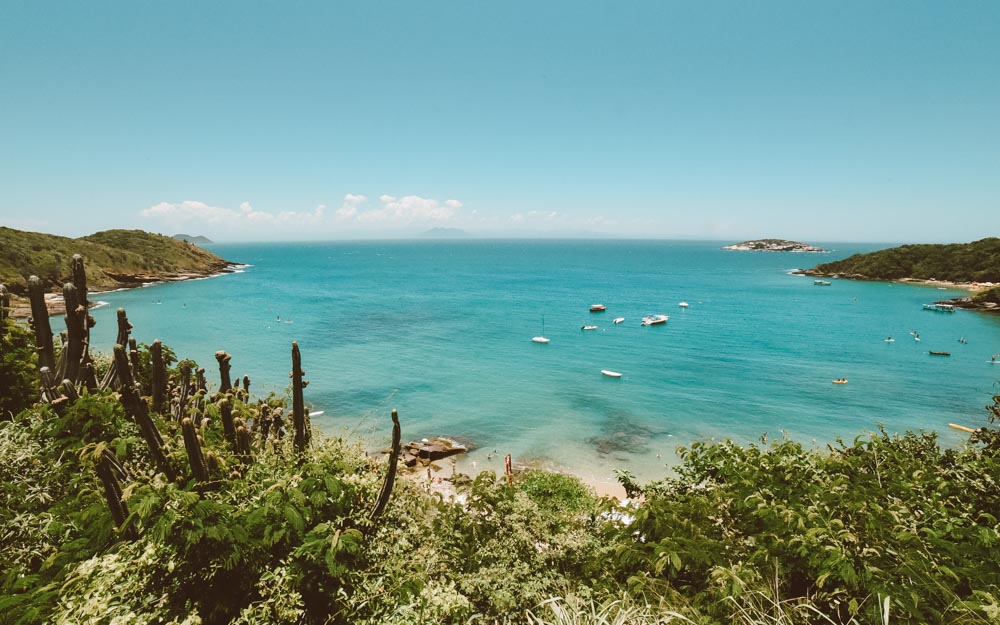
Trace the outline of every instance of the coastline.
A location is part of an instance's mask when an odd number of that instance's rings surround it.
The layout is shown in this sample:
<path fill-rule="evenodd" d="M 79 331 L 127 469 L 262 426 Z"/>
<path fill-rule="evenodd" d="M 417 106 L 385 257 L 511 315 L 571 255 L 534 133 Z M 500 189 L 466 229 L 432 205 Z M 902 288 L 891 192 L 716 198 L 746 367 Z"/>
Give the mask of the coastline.
<path fill-rule="evenodd" d="M 795 269 L 790 272 L 791 274 L 812 277 L 834 278 L 839 279 L 872 282 L 907 284 L 918 286 L 949 288 L 977 293 L 988 289 L 996 285 L 992 283 L 964 282 L 957 282 L 944 280 L 911 278 L 887 279 L 872 278 L 861 274 L 847 274 L 832 272 L 821 272 L 814 269 Z"/>
<path fill-rule="evenodd" d="M 129 276 L 127 280 L 119 280 L 119 286 L 114 288 L 89 291 L 87 296 L 92 296 L 149 287 L 169 283 L 209 279 L 242 272 L 251 265 L 238 263 L 228 263 L 224 268 L 207 271 L 194 271 L 179 273 L 150 274 Z M 31 315 L 30 301 L 26 296 L 12 294 L 11 301 L 11 318 L 18 320 L 27 320 Z M 66 311 L 62 294 L 55 292 L 45 293 L 45 301 L 49 317 L 64 315 Z M 106 301 L 91 301 L 90 310 L 108 305 Z"/>

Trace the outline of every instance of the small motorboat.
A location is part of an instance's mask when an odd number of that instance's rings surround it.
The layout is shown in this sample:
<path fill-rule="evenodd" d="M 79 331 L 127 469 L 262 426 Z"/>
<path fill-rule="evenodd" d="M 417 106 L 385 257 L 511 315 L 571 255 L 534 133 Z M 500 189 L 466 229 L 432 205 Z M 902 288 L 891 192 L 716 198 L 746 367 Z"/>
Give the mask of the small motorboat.
<path fill-rule="evenodd" d="M 830 281 L 820 280 L 815 280 L 813 285 L 822 286 L 831 286 L 832 283 Z"/>
<path fill-rule="evenodd" d="M 656 314 L 643 317 L 641 324 L 643 326 L 661 325 L 667 322 L 670 316 L 663 314 Z"/>
<path fill-rule="evenodd" d="M 838 379 L 831 380 L 833 384 L 847 384 L 849 379 L 845 378 L 838 378 Z"/>
<path fill-rule="evenodd" d="M 601 370 L 601 373 L 605 376 L 613 378 L 620 378 L 622 377 L 622 373 L 609 370 Z"/>
<path fill-rule="evenodd" d="M 582 327 L 581 325 L 581 330 L 586 331 L 598 330 L 598 326 L 594 325 L 583 325 Z"/>
<path fill-rule="evenodd" d="M 602 304 L 594 304 L 590 306 L 589 311 L 593 313 L 599 312 L 603 312 L 606 310 L 606 306 Z"/>
<path fill-rule="evenodd" d="M 884 341 L 887 343 L 891 343 L 895 342 L 895 339 L 893 337 L 889 336 Z"/>
<path fill-rule="evenodd" d="M 613 321 L 614 324 L 619 324 L 625 321 L 625 318 L 623 317 L 617 317 L 619 318 L 615 318 Z"/>
<path fill-rule="evenodd" d="M 967 344 L 967 340 L 965 337 L 962 337 L 957 341 L 962 344 Z"/>
<path fill-rule="evenodd" d="M 682 308 L 686 308 L 690 306 L 689 305 L 687 302 L 683 301 L 679 303 L 678 306 Z"/>
<path fill-rule="evenodd" d="M 929 351 L 929 355 L 938 356 L 951 356 L 950 352 L 944 351 Z"/>

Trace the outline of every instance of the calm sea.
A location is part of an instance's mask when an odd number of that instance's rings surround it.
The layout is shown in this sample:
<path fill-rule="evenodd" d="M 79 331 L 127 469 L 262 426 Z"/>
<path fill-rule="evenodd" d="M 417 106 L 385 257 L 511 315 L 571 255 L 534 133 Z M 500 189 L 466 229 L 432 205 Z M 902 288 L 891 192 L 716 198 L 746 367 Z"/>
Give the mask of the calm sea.
<path fill-rule="evenodd" d="M 196 359 L 216 381 L 215 350 L 230 351 L 234 374 L 250 376 L 256 394 L 287 392 L 291 341 L 299 341 L 307 376 L 306 402 L 323 413 L 313 423 L 333 435 L 359 437 L 374 449 L 388 444 L 390 408 L 398 408 L 406 439 L 445 435 L 465 438 L 480 447 L 464 463 L 501 469 L 497 454 L 563 468 L 592 479 L 611 480 L 613 468 L 627 469 L 646 479 L 664 476 L 677 447 L 698 439 L 730 437 L 742 441 L 782 435 L 818 446 L 883 426 L 891 431 L 938 430 L 944 443 L 957 444 L 964 436 L 946 427 L 949 422 L 982 426 L 1000 368 L 989 361 L 1000 349 L 1000 317 L 960 311 L 948 314 L 923 311 L 921 304 L 959 294 L 930 287 L 834 280 L 828 288 L 788 271 L 887 246 L 827 243 L 830 255 L 724 252 L 717 242 L 621 241 L 392 241 L 209 246 L 228 260 L 251 265 L 241 273 L 100 295 L 110 306 L 95 310 L 94 347 L 109 352 L 115 332 L 115 308 L 125 307 L 140 343 L 160 339 L 182 356 Z M 665 326 L 640 327 L 641 316 L 654 313 L 671 315 Z M 594 314 L 587 310 L 592 303 L 606 304 L 607 312 Z M 619 380 L 601 375 L 602 368 L 623 373 Z M 544 328 L 548 345 L 532 343 Z M 929 356 L 928 350 L 952 352 L 950 357 Z M 597 331 L 580 331 L 583 324 L 598 325 Z M 850 383 L 834 386 L 831 379 L 843 377 Z"/>

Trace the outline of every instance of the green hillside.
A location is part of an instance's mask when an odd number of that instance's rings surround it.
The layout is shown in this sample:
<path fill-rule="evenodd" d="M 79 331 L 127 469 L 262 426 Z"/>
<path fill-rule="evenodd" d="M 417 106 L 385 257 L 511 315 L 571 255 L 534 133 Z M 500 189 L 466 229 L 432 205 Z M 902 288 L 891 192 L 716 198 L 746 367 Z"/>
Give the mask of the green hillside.
<path fill-rule="evenodd" d="M 802 272 L 810 275 L 841 275 L 845 277 L 876 280 L 893 280 L 906 278 L 924 280 L 932 279 L 959 282 L 1000 282 L 1000 238 L 986 238 L 972 243 L 956 244 L 916 244 L 897 247 L 865 254 L 857 254 L 842 260 L 818 265 L 813 269 Z"/>
<path fill-rule="evenodd" d="M 0 281 L 14 293 L 25 294 L 28 276 L 37 275 L 49 289 L 57 289 L 69 279 L 69 260 L 79 252 L 85 259 L 89 287 L 96 290 L 112 289 L 188 273 L 203 274 L 218 272 L 230 264 L 216 255 L 190 244 L 161 235 L 137 230 L 108 230 L 77 239 L 0 227 Z"/>

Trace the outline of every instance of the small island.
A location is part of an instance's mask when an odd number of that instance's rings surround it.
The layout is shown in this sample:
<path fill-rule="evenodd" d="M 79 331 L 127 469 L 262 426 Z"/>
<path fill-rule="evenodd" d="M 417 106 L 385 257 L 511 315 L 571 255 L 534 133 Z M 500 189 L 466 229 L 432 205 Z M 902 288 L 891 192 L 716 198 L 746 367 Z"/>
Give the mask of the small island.
<path fill-rule="evenodd" d="M 804 243 L 794 241 L 778 239 L 761 239 L 759 240 L 750 240 L 725 246 L 721 249 L 728 251 L 755 251 L 778 252 L 809 253 L 827 253 L 827 250 Z"/>

